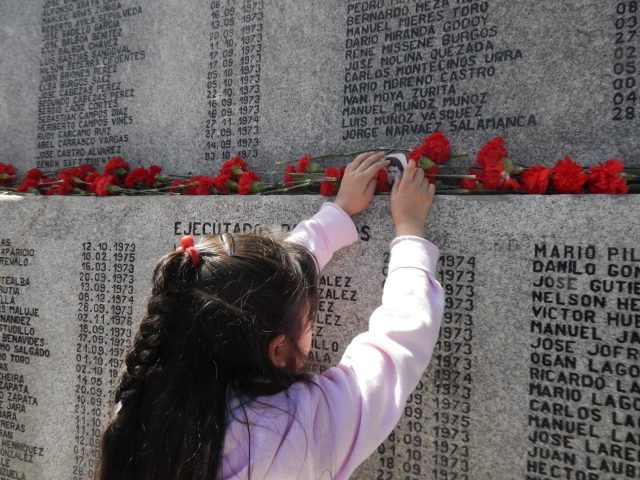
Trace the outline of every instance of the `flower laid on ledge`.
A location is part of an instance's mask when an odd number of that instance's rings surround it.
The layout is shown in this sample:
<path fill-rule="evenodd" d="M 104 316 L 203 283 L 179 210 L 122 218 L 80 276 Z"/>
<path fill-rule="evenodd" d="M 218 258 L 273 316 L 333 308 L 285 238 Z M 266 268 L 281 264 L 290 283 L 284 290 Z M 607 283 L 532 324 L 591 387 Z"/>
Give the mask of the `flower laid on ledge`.
<path fill-rule="evenodd" d="M 469 169 L 472 178 L 463 179 L 461 185 L 463 189 L 476 192 L 489 191 L 509 191 L 532 194 L 576 194 L 587 193 L 620 194 L 628 193 L 632 187 L 637 191 L 640 187 L 640 168 L 630 169 L 626 172 L 623 162 L 612 158 L 601 164 L 586 168 L 575 163 L 569 155 L 558 161 L 554 167 L 539 166 L 521 167 L 515 165 L 510 159 L 502 137 L 496 137 L 488 142 L 479 150 L 476 160 L 476 166 Z"/>
<path fill-rule="evenodd" d="M 201 195 L 311 193 L 332 196 L 336 194 L 347 162 L 362 151 L 315 156 L 307 155 L 293 161 L 278 162 L 285 165 L 282 182 L 265 183 L 243 158 L 234 157 L 222 164 L 216 176 L 198 175 L 189 177 L 165 174 L 158 165 L 131 169 L 128 163 L 121 157 L 111 158 L 100 173 L 95 167 L 87 165 L 46 173 L 36 168 L 29 170 L 19 182 L 13 165 L 0 163 L 0 192 L 25 195 L 71 195 L 100 196 L 161 194 L 174 195 Z M 579 194 L 583 193 L 624 194 L 632 191 L 640 192 L 640 167 L 625 167 L 622 161 L 613 158 L 589 167 L 580 166 L 568 155 L 551 167 L 537 165 L 526 167 L 518 166 L 510 157 L 503 137 L 495 137 L 483 145 L 477 153 L 475 165 L 470 168 L 452 165 L 452 158 L 468 156 L 463 153 L 452 153 L 450 140 L 441 132 L 437 131 L 423 139 L 421 144 L 411 149 L 382 147 L 372 150 L 405 152 L 408 158 L 418 164 L 430 181 L 437 183 L 439 194 Z M 376 193 L 388 193 L 391 188 L 386 170 L 381 170 L 376 180 Z M 338 162 L 333 165 L 326 165 L 327 161 Z"/>

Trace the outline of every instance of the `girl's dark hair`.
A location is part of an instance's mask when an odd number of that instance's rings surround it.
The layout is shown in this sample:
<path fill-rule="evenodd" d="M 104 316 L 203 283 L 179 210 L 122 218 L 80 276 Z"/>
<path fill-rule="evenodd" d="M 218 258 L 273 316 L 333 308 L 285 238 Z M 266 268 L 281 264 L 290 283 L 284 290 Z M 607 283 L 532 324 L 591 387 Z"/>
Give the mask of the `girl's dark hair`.
<path fill-rule="evenodd" d="M 188 253 L 171 253 L 162 258 L 154 270 L 152 290 L 147 309 L 125 360 L 126 368 L 120 376 L 114 398 L 122 407 L 108 422 L 102 437 L 100 458 L 95 478 L 99 480 L 212 480 L 219 469 L 228 415 L 228 393 L 247 401 L 282 391 L 303 378 L 298 368 L 304 355 L 297 347 L 297 341 L 307 329 L 317 308 L 318 267 L 313 256 L 301 245 L 254 234 L 236 234 L 224 242 L 220 237 L 204 236 L 196 246 L 202 262 L 196 267 Z M 276 368 L 267 356 L 270 340 L 282 333 L 290 340 L 292 354 L 287 368 Z"/>

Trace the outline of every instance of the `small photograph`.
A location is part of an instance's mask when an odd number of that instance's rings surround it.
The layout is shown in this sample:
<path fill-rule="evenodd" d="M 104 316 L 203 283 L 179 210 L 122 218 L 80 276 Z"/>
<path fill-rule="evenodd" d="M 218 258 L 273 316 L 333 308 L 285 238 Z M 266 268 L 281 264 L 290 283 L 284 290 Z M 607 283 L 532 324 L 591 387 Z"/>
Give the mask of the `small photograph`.
<path fill-rule="evenodd" d="M 391 162 L 386 168 L 388 176 L 388 183 L 391 185 L 402 177 L 404 171 L 408 164 L 407 158 L 404 153 L 392 153 L 385 156 L 385 159 Z"/>

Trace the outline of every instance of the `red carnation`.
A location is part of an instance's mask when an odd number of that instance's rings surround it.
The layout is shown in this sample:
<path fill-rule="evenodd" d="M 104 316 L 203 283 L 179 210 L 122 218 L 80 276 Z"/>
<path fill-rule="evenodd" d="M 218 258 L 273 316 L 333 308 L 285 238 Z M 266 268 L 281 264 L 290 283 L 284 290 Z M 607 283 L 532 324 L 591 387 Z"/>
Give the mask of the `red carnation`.
<path fill-rule="evenodd" d="M 221 168 L 219 173 L 223 175 L 228 175 L 232 177 L 238 177 L 244 173 L 248 169 L 248 165 L 242 158 L 238 157 L 234 157 L 223 164 Z"/>
<path fill-rule="evenodd" d="M 509 155 L 504 145 L 504 137 L 495 137 L 489 141 L 482 147 L 480 149 L 477 155 L 477 165 L 483 169 L 487 163 L 495 163 L 509 157 Z"/>
<path fill-rule="evenodd" d="M 220 193 L 228 193 L 229 191 L 227 184 L 230 180 L 229 174 L 225 174 L 214 178 L 207 176 L 194 176 L 185 181 L 183 180 L 176 180 L 172 182 L 172 186 L 177 186 L 188 185 L 181 189 L 172 189 L 169 191 L 175 191 L 180 192 L 186 195 L 208 195 Z M 189 185 L 193 183 L 197 183 L 197 185 Z"/>
<path fill-rule="evenodd" d="M 237 192 L 238 192 L 239 186 L 237 181 L 231 178 L 229 178 L 225 183 L 225 184 L 229 191 L 228 193 Z"/>
<path fill-rule="evenodd" d="M 46 192 L 46 195 L 68 195 L 72 193 L 74 188 L 74 179 L 70 176 L 61 176 L 57 179 L 51 179 L 50 185 Z"/>
<path fill-rule="evenodd" d="M 59 177 L 60 179 L 73 185 L 74 185 L 77 180 L 79 180 L 78 174 L 80 174 L 80 173 L 77 169 L 73 168 L 69 169 L 65 169 L 61 171 L 60 170 Z"/>
<path fill-rule="evenodd" d="M 502 160 L 488 159 L 484 160 L 482 170 L 476 173 L 477 180 L 482 183 L 485 189 L 494 190 L 498 190 L 502 189 L 506 178 L 506 172 Z"/>
<path fill-rule="evenodd" d="M 238 191 L 240 195 L 245 195 L 258 193 L 262 189 L 262 185 L 260 181 L 260 177 L 256 173 L 252 171 L 246 171 L 240 178 L 238 182 Z"/>
<path fill-rule="evenodd" d="M 520 184 L 517 179 L 513 178 L 507 176 L 502 186 L 502 190 L 522 191 L 522 187 Z"/>
<path fill-rule="evenodd" d="M 343 167 L 331 167 L 327 168 L 325 172 L 325 176 L 335 177 L 339 180 L 343 178 L 345 170 L 346 170 L 346 166 L 341 166 Z"/>
<path fill-rule="evenodd" d="M 291 188 L 290 187 L 294 186 L 295 178 L 290 174 L 295 173 L 296 173 L 296 169 L 295 166 L 291 165 L 287 165 L 285 169 L 284 180 L 283 180 L 285 187 Z"/>
<path fill-rule="evenodd" d="M 424 168 L 428 168 L 432 165 L 423 165 L 422 158 L 425 158 L 437 165 L 441 165 L 446 163 L 450 160 L 451 156 L 450 142 L 442 132 L 437 131 L 423 139 L 423 143 L 415 149 L 409 153 L 409 158 L 414 160 Z"/>
<path fill-rule="evenodd" d="M 380 193 L 385 192 L 390 192 L 390 186 L 388 180 L 388 175 L 385 169 L 378 170 L 378 173 L 376 179 L 376 186 L 375 191 Z"/>
<path fill-rule="evenodd" d="M 217 192 L 221 194 L 229 194 L 230 190 L 228 183 L 230 180 L 230 175 L 218 175 L 214 180 L 214 186 Z"/>
<path fill-rule="evenodd" d="M 43 173 L 40 169 L 36 168 L 32 168 L 27 172 L 26 177 L 27 178 L 31 178 L 38 179 L 38 180 L 44 177 Z"/>
<path fill-rule="evenodd" d="M 524 189 L 531 194 L 544 194 L 547 190 L 549 182 L 549 176 L 551 173 L 551 168 L 540 166 L 532 166 L 521 172 L 521 179 Z"/>
<path fill-rule="evenodd" d="M 479 187 L 478 183 L 476 179 L 472 179 L 466 178 L 461 181 L 461 188 L 464 189 L 471 190 L 475 190 L 479 188 Z"/>
<path fill-rule="evenodd" d="M 308 173 L 308 168 L 311 161 L 311 157 L 312 156 L 308 155 L 306 156 L 300 157 L 297 162 L 296 172 L 299 173 Z"/>
<path fill-rule="evenodd" d="M 334 167 L 330 167 L 325 170 L 324 175 L 326 177 L 332 177 L 337 180 L 326 180 L 320 182 L 320 194 L 324 196 L 332 196 L 336 194 L 336 184 L 338 179 L 342 178 L 343 173 L 340 168 Z"/>
<path fill-rule="evenodd" d="M 609 177 L 605 177 L 596 182 L 588 184 L 588 188 L 591 193 L 614 194 L 624 194 L 628 193 L 629 189 L 626 181 L 624 178 L 616 176 L 611 176 Z"/>
<path fill-rule="evenodd" d="M 166 183 L 169 178 L 164 175 L 160 175 L 163 169 L 159 166 L 152 164 L 148 169 L 148 176 L 145 182 L 145 184 L 152 187 L 157 183 Z"/>
<path fill-rule="evenodd" d="M 133 189 L 139 186 L 149 184 L 149 172 L 146 168 L 142 167 L 137 167 L 132 170 L 126 177 L 124 181 L 125 188 Z"/>
<path fill-rule="evenodd" d="M 184 185 L 188 185 L 183 189 L 182 193 L 186 195 L 209 195 L 212 193 L 210 188 L 214 187 L 214 178 L 207 176 L 195 176 L 190 178 L 186 181 L 181 184 Z"/>
<path fill-rule="evenodd" d="M 85 164 L 80 164 L 75 170 L 75 175 L 81 182 L 79 183 L 87 183 L 87 177 L 97 172 L 96 168 L 92 166 Z"/>
<path fill-rule="evenodd" d="M 114 177 L 114 182 L 119 182 L 121 177 L 125 177 L 129 170 L 129 166 L 122 157 L 115 157 L 110 159 L 107 163 L 104 168 L 104 175 L 109 175 Z"/>
<path fill-rule="evenodd" d="M 118 193 L 120 189 L 114 184 L 115 178 L 113 175 L 103 175 L 96 180 L 95 185 L 95 193 L 99 196 L 105 196 L 114 195 Z"/>
<path fill-rule="evenodd" d="M 12 165 L 8 164 L 0 163 L 0 185 L 4 184 L 8 184 L 12 183 L 15 179 L 16 175 L 16 170 Z"/>
<path fill-rule="evenodd" d="M 134 188 L 142 186 L 154 187 L 158 183 L 167 183 L 170 179 L 164 175 L 160 175 L 162 171 L 162 168 L 156 165 L 152 165 L 148 168 L 140 167 L 136 168 L 129 173 L 125 179 L 124 183 L 127 188 Z"/>
<path fill-rule="evenodd" d="M 66 180 L 59 180 L 51 184 L 47 190 L 46 195 L 69 195 L 73 190 L 73 182 Z"/>
<path fill-rule="evenodd" d="M 97 172 L 97 169 L 93 166 L 85 164 L 82 164 L 77 167 L 79 174 L 79 178 L 85 179 L 87 175 L 91 174 L 92 173 Z"/>
<path fill-rule="evenodd" d="M 435 175 L 438 175 L 440 168 L 436 166 L 434 166 L 425 170 L 425 175 L 429 182 L 430 183 L 435 185 L 436 181 Z"/>
<path fill-rule="evenodd" d="M 312 158 L 310 155 L 308 155 L 299 158 L 297 162 L 296 169 L 296 173 L 316 173 L 320 172 L 320 168 L 315 163 L 311 162 Z"/>
<path fill-rule="evenodd" d="M 587 188 L 592 193 L 619 194 L 628 193 L 628 186 L 626 180 L 623 176 L 624 164 L 620 161 L 615 159 L 611 159 L 602 164 L 590 167 L 587 182 Z"/>
<path fill-rule="evenodd" d="M 508 158 L 501 159 L 493 158 L 486 158 L 484 162 L 483 167 L 481 171 L 471 169 L 472 174 L 476 176 L 478 182 L 482 184 L 483 188 L 490 190 L 511 190 L 518 191 L 522 188 L 516 179 L 512 178 L 510 174 L 513 168 Z"/>
<path fill-rule="evenodd" d="M 332 196 L 336 194 L 335 182 L 329 181 L 321 181 L 320 184 L 320 194 L 324 196 Z"/>
<path fill-rule="evenodd" d="M 198 184 L 195 188 L 195 195 L 209 195 L 215 192 L 215 185 L 215 178 L 207 176 L 198 176 L 193 179 L 197 178 Z"/>
<path fill-rule="evenodd" d="M 87 187 L 87 191 L 89 192 L 96 193 L 95 189 L 96 187 L 97 182 L 101 177 L 101 175 L 96 171 L 95 171 L 88 174 L 85 180 L 89 185 Z"/>
<path fill-rule="evenodd" d="M 65 169 L 60 172 L 59 178 L 70 184 L 75 188 L 83 188 L 87 182 L 87 178 L 90 174 L 97 172 L 95 168 L 91 166 L 83 164 L 75 168 Z"/>
<path fill-rule="evenodd" d="M 30 190 L 37 190 L 37 188 L 40 184 L 40 179 L 38 178 L 26 176 L 23 180 L 20 185 L 16 188 L 16 192 L 26 192 Z"/>
<path fill-rule="evenodd" d="M 27 172 L 25 177 L 21 183 L 16 189 L 17 192 L 26 192 L 30 190 L 36 190 L 41 185 L 41 181 L 44 177 L 43 173 L 40 169 L 36 168 L 32 168 Z"/>
<path fill-rule="evenodd" d="M 171 187 L 175 187 L 169 189 L 169 192 L 174 193 L 183 193 L 184 188 L 183 186 L 191 182 L 188 182 L 190 181 L 180 179 L 176 179 L 171 182 Z"/>
<path fill-rule="evenodd" d="M 581 167 L 574 162 L 568 154 L 563 160 L 560 160 L 552 170 L 552 180 L 555 190 L 560 193 L 581 193 L 583 185 L 585 184 L 588 178 Z"/>

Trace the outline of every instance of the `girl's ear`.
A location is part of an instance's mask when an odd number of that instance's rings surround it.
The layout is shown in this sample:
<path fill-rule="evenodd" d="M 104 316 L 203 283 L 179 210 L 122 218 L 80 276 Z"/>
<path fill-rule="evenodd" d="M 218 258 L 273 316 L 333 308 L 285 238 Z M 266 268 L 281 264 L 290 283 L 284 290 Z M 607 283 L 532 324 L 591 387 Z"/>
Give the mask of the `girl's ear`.
<path fill-rule="evenodd" d="M 288 360 L 290 357 L 290 351 L 291 347 L 289 339 L 284 334 L 280 334 L 271 340 L 269 344 L 268 351 L 269 359 L 274 366 L 278 368 L 284 369 L 288 367 Z"/>

